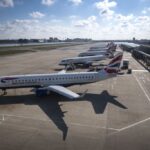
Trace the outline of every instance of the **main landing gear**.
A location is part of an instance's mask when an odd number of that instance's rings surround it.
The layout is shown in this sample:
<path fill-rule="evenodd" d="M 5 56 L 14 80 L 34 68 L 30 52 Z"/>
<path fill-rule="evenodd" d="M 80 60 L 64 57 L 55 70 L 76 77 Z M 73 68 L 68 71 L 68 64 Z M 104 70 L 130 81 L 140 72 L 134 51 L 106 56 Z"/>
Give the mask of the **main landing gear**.
<path fill-rule="evenodd" d="M 1 93 L 2 96 L 7 95 L 7 93 L 6 89 L 2 89 L 2 95 Z"/>

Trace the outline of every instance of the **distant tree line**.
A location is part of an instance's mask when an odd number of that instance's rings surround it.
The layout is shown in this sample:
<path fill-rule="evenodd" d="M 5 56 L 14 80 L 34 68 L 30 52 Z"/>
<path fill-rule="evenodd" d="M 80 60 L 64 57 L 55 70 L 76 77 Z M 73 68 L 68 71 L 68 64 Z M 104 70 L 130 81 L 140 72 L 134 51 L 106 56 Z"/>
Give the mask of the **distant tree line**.
<path fill-rule="evenodd" d="M 56 42 L 88 42 L 93 40 L 91 39 L 86 39 L 78 38 L 72 39 L 68 38 L 64 40 L 61 40 L 56 37 L 51 37 L 48 39 L 21 39 L 11 40 L 13 39 L 0 40 L 0 44 L 19 44 L 34 43 L 41 43 Z"/>
<path fill-rule="evenodd" d="M 13 44 L 18 43 L 18 40 L 0 40 L 0 44 Z"/>
<path fill-rule="evenodd" d="M 150 40 L 145 39 L 139 40 L 133 39 L 135 40 L 94 40 L 87 38 L 75 38 L 73 39 L 67 38 L 64 40 L 60 40 L 59 38 L 55 37 L 49 37 L 49 39 L 24 39 L 26 38 L 22 39 L 24 38 L 20 39 L 10 39 L 0 40 L 0 44 L 19 44 L 34 43 L 41 43 L 56 42 L 88 42 L 92 41 L 99 42 L 113 42 L 111 41 L 116 42 L 130 42 L 138 44 L 141 44 L 150 45 Z"/>

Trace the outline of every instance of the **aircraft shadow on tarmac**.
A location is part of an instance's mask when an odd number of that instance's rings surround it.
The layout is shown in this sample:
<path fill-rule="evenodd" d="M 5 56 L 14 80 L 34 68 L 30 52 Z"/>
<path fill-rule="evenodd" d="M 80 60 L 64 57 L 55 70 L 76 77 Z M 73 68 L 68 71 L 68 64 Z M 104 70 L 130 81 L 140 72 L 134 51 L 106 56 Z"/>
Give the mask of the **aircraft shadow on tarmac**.
<path fill-rule="evenodd" d="M 96 114 L 99 114 L 104 113 L 106 107 L 108 103 L 110 103 L 117 106 L 118 107 L 122 108 L 123 109 L 127 109 L 127 107 L 126 107 L 118 101 L 116 100 L 117 96 L 110 95 L 106 90 L 104 91 L 100 94 L 95 94 L 87 93 L 84 98 L 86 99 L 84 100 L 90 101 L 92 103 L 93 107 L 94 110 Z"/>
<path fill-rule="evenodd" d="M 67 136 L 68 128 L 63 118 L 66 111 L 64 113 L 61 109 L 61 104 L 60 106 L 59 102 L 63 101 L 70 101 L 69 99 L 62 97 L 64 98 L 60 98 L 60 96 L 53 94 L 49 96 L 41 98 L 37 98 L 34 94 L 30 95 L 14 96 L 8 96 L 0 97 L 0 105 L 17 104 L 22 104 L 22 103 L 26 105 L 38 105 L 47 115 L 53 122 L 62 133 L 63 135 L 63 140 L 65 140 Z M 111 103 L 123 109 L 128 109 L 114 98 L 118 98 L 115 96 L 110 95 L 107 91 L 103 91 L 102 93 L 98 94 L 87 93 L 84 98 L 80 99 L 78 99 L 75 101 L 90 101 L 96 114 L 99 114 L 104 113 L 106 107 L 108 103 Z M 73 100 L 71 101 L 73 102 L 76 100 Z"/>

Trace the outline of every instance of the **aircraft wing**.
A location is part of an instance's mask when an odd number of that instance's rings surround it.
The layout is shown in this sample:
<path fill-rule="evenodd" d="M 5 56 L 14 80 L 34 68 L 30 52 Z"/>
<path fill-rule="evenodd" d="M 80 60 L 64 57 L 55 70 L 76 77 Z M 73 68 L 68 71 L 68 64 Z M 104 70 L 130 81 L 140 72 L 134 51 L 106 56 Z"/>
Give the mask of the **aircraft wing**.
<path fill-rule="evenodd" d="M 57 73 L 59 74 L 65 74 L 66 72 L 66 70 L 61 70 L 61 71 Z"/>
<path fill-rule="evenodd" d="M 64 87 L 56 85 L 51 85 L 53 86 L 49 86 L 45 89 L 49 89 L 47 90 L 52 91 L 64 96 L 68 98 L 73 99 L 80 98 L 81 96 L 80 95 L 75 93 L 68 89 Z"/>

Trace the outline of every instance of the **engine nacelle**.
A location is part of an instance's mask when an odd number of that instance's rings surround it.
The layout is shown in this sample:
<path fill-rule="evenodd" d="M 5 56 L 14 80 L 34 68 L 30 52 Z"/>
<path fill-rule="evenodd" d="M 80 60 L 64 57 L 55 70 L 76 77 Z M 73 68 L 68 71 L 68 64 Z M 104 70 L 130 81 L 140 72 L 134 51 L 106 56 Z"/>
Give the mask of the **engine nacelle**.
<path fill-rule="evenodd" d="M 84 63 L 85 68 L 86 67 L 88 67 L 92 66 L 92 62 L 88 62 Z"/>
<path fill-rule="evenodd" d="M 49 95 L 50 93 L 48 90 L 44 89 L 38 89 L 35 91 L 36 95 L 36 96 L 41 97 Z"/>

